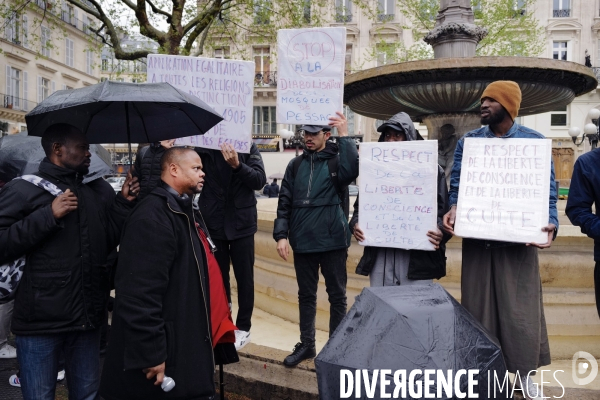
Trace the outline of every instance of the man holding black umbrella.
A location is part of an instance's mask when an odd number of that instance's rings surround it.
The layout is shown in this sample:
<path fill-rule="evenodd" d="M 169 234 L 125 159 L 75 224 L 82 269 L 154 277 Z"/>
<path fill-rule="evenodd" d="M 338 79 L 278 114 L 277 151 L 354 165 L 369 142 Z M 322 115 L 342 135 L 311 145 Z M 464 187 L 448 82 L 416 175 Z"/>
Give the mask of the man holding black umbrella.
<path fill-rule="evenodd" d="M 93 399 L 97 394 L 99 383 L 99 352 L 100 330 L 108 285 L 107 255 L 118 243 L 121 228 L 132 206 L 140 185 L 129 176 L 120 194 L 110 199 L 106 197 L 108 183 L 97 179 L 87 184 L 82 184 L 82 178 L 88 171 L 91 156 L 86 136 L 75 127 L 65 124 L 56 124 L 48 127 L 41 139 L 47 158 L 42 161 L 37 175 L 62 190 L 63 194 L 56 197 L 39 187 L 20 179 L 9 182 L 0 193 L 0 248 L 4 249 L 0 256 L 0 263 L 6 263 L 23 255 L 27 255 L 22 281 L 16 293 L 12 329 L 17 336 L 18 357 L 21 368 L 21 382 L 23 395 L 26 400 L 54 399 L 59 353 L 64 350 L 70 399 Z"/>

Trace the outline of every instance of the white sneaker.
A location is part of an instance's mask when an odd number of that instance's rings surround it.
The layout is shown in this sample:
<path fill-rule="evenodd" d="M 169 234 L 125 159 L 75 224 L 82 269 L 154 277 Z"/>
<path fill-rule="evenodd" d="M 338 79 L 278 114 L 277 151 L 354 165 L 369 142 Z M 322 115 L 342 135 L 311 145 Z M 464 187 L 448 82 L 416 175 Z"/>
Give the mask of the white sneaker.
<path fill-rule="evenodd" d="M 235 335 L 236 339 L 235 344 L 236 351 L 240 350 L 248 344 L 251 340 L 250 336 L 250 332 L 246 331 L 239 330 L 235 330 Z"/>
<path fill-rule="evenodd" d="M 18 376 L 15 374 L 14 374 L 9 377 L 9 384 L 12 386 L 17 387 L 21 387 L 20 381 Z"/>
<path fill-rule="evenodd" d="M 541 385 L 535 384 L 530 377 L 522 377 L 520 384 L 522 390 L 522 394 L 525 400 L 543 400 L 544 397 Z"/>
<path fill-rule="evenodd" d="M 21 387 L 20 378 L 16 375 L 18 374 L 14 374 L 9 377 L 9 384 L 12 386 L 17 387 Z M 60 371 L 59 371 L 57 375 L 57 382 L 64 380 L 65 376 L 65 371 L 64 369 Z"/>
<path fill-rule="evenodd" d="M 6 343 L 1 347 L 0 348 L 0 359 L 7 359 L 16 358 L 17 356 L 16 348 L 12 346 L 7 343 Z"/>

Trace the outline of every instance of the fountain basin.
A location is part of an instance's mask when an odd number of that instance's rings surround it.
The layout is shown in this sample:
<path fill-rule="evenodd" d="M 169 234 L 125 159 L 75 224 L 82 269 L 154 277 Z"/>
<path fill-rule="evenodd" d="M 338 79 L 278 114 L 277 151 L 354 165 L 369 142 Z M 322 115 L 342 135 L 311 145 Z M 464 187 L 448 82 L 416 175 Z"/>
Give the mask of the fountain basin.
<path fill-rule="evenodd" d="M 481 95 L 488 84 L 497 80 L 512 80 L 518 83 L 522 91 L 522 101 L 519 115 L 524 116 L 556 110 L 569 104 L 575 97 L 589 92 L 597 88 L 598 82 L 591 69 L 577 63 L 541 58 L 517 57 L 468 57 L 464 58 L 453 58 L 431 59 L 393 64 L 364 70 L 345 77 L 344 102 L 356 113 L 376 119 L 386 119 L 403 110 L 414 120 L 420 122 L 427 116 L 433 114 L 478 113 Z"/>

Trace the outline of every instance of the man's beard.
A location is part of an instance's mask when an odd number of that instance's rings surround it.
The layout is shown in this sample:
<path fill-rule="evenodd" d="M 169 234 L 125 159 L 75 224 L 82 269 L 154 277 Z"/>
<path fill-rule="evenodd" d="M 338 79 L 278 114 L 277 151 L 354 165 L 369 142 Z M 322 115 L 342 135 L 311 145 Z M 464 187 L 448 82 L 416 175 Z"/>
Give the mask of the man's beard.
<path fill-rule="evenodd" d="M 496 114 L 490 113 L 488 117 L 481 117 L 480 122 L 482 125 L 486 125 L 491 126 L 496 125 L 502 122 L 504 119 L 506 115 L 506 111 L 504 109 L 500 109 L 502 110 Z"/>

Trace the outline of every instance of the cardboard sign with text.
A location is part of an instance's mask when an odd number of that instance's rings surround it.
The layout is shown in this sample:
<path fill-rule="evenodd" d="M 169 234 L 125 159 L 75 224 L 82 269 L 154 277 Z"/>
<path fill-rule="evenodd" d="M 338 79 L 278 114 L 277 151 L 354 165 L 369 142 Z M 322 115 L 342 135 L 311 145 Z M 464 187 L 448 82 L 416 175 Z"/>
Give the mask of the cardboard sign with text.
<path fill-rule="evenodd" d="M 177 140 L 176 144 L 194 146 L 219 150 L 222 143 L 230 143 L 238 153 L 249 153 L 252 140 L 251 130 L 252 126 L 254 68 L 254 62 L 196 57 L 149 54 L 147 62 L 147 83 L 167 82 L 179 89 L 202 100 L 218 112 L 225 119 L 203 135 L 184 137 L 186 132 L 181 132 L 182 138 Z"/>
<path fill-rule="evenodd" d="M 551 163 L 551 139 L 466 138 L 464 142 L 455 228 L 456 235 L 463 237 L 525 243 L 547 243 L 547 234 L 540 229 L 548 225 Z"/>
<path fill-rule="evenodd" d="M 346 29 L 342 27 L 326 28 L 286 29 L 278 30 L 278 72 L 277 95 L 277 123 L 300 125 L 327 125 L 331 116 L 343 109 L 343 94 L 346 42 Z"/>
<path fill-rule="evenodd" d="M 362 245 L 408 249 L 434 250 L 434 246 L 428 241 L 427 231 L 435 229 L 437 225 L 437 197 L 438 153 L 437 140 L 420 141 L 380 143 L 360 143 L 360 167 L 359 210 L 359 225 L 365 236 L 365 241 L 359 243 Z"/>

